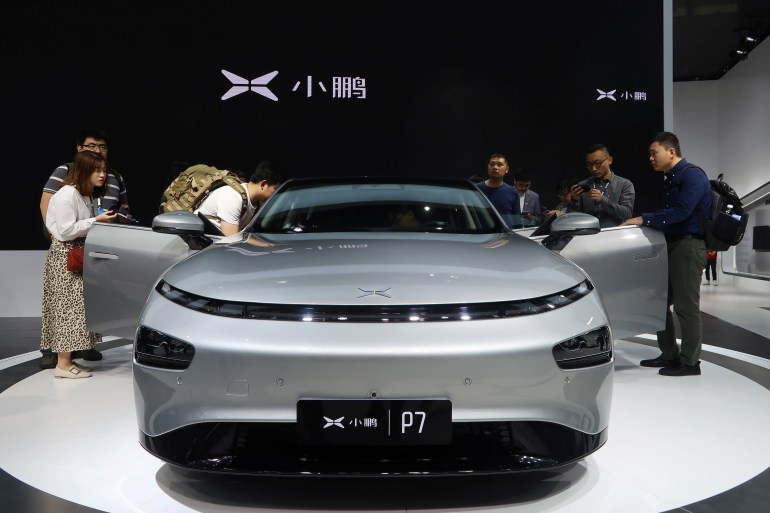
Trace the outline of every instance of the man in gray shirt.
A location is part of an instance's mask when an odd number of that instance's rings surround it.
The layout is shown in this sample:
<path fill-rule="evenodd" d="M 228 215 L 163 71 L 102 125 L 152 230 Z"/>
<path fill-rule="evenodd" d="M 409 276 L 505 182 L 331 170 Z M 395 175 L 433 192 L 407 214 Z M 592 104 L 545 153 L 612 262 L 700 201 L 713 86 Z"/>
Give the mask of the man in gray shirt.
<path fill-rule="evenodd" d="M 635 190 L 632 181 L 614 174 L 611 169 L 613 158 L 604 144 L 593 144 L 586 150 L 586 166 L 592 176 L 573 187 L 573 197 L 579 196 L 578 200 L 574 202 L 568 207 L 568 211 L 577 211 L 591 214 L 599 218 L 601 228 L 617 226 L 632 217 L 635 198 Z"/>

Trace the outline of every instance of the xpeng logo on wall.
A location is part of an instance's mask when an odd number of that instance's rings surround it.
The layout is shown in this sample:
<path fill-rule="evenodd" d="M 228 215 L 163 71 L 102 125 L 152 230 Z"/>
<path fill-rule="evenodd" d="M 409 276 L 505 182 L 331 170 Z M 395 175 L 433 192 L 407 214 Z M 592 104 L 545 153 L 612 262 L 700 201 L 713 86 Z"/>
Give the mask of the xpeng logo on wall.
<path fill-rule="evenodd" d="M 639 101 L 647 101 L 647 93 L 643 91 L 624 91 L 618 94 L 616 89 L 606 91 L 596 88 L 598 95 L 595 101 L 610 100 L 617 103 L 616 93 L 622 100 Z"/>
<path fill-rule="evenodd" d="M 330 94 L 332 99 L 366 99 L 366 79 L 361 77 L 345 77 L 335 76 L 331 77 L 331 82 L 313 81 L 313 76 L 309 75 L 295 82 L 291 92 L 305 94 L 307 98 L 312 98 L 316 85 L 321 94 Z M 226 91 L 220 100 L 224 101 L 241 94 L 250 91 L 273 101 L 279 101 L 278 94 L 268 86 L 271 80 L 278 74 L 277 70 L 273 71 L 250 80 L 240 76 L 227 70 L 221 69 L 222 74 L 232 83 L 230 89 Z"/>

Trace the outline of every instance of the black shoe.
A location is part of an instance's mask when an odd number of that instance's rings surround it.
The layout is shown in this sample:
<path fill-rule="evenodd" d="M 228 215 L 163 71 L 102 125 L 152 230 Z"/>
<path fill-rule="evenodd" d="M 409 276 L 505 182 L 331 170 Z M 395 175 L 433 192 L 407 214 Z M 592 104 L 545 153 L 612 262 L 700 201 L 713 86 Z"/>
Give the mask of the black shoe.
<path fill-rule="evenodd" d="M 83 359 L 87 361 L 97 361 L 102 360 L 103 356 L 100 352 L 94 349 L 87 350 L 78 350 L 72 352 L 72 359 Z"/>
<path fill-rule="evenodd" d="M 701 375 L 700 362 L 696 363 L 698 364 L 693 365 L 689 365 L 682 363 L 674 367 L 663 368 L 659 370 L 659 375 L 670 376 L 680 376 Z"/>
<path fill-rule="evenodd" d="M 44 353 L 40 360 L 39 365 L 40 369 L 52 369 L 56 367 L 58 359 L 57 353 L 49 352 L 51 353 Z"/>
<path fill-rule="evenodd" d="M 667 368 L 672 367 L 678 365 L 678 360 L 668 360 L 663 357 L 663 353 L 657 357 L 653 359 L 648 359 L 640 361 L 640 366 L 647 367 L 662 367 Z"/>

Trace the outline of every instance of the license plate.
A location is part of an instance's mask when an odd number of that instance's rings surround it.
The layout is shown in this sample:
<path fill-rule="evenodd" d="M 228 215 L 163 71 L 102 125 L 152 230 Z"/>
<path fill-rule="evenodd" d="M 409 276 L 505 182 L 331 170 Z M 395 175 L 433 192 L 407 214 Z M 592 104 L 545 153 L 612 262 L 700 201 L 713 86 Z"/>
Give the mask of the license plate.
<path fill-rule="evenodd" d="M 355 445 L 359 446 L 428 445 L 445 445 L 451 443 L 452 433 L 452 409 L 450 400 L 381 400 L 301 400 L 297 402 L 297 439 L 300 444 L 309 445 Z"/>

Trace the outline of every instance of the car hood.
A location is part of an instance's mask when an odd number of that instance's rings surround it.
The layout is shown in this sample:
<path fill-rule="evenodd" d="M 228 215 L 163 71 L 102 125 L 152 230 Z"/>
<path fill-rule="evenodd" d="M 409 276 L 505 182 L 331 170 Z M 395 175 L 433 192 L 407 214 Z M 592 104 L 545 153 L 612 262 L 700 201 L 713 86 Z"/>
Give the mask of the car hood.
<path fill-rule="evenodd" d="M 584 280 L 585 276 L 577 266 L 528 239 L 511 233 L 491 235 L 459 235 L 443 234 L 427 237 L 423 234 L 364 234 L 311 236 L 307 234 L 275 237 L 273 244 L 265 247 L 260 240 L 250 235 L 237 242 L 212 245 L 173 267 L 162 277 L 167 283 L 184 291 L 213 299 L 262 303 L 293 304 L 345 304 L 366 305 L 431 304 L 502 301 L 541 297 L 565 290 Z"/>

